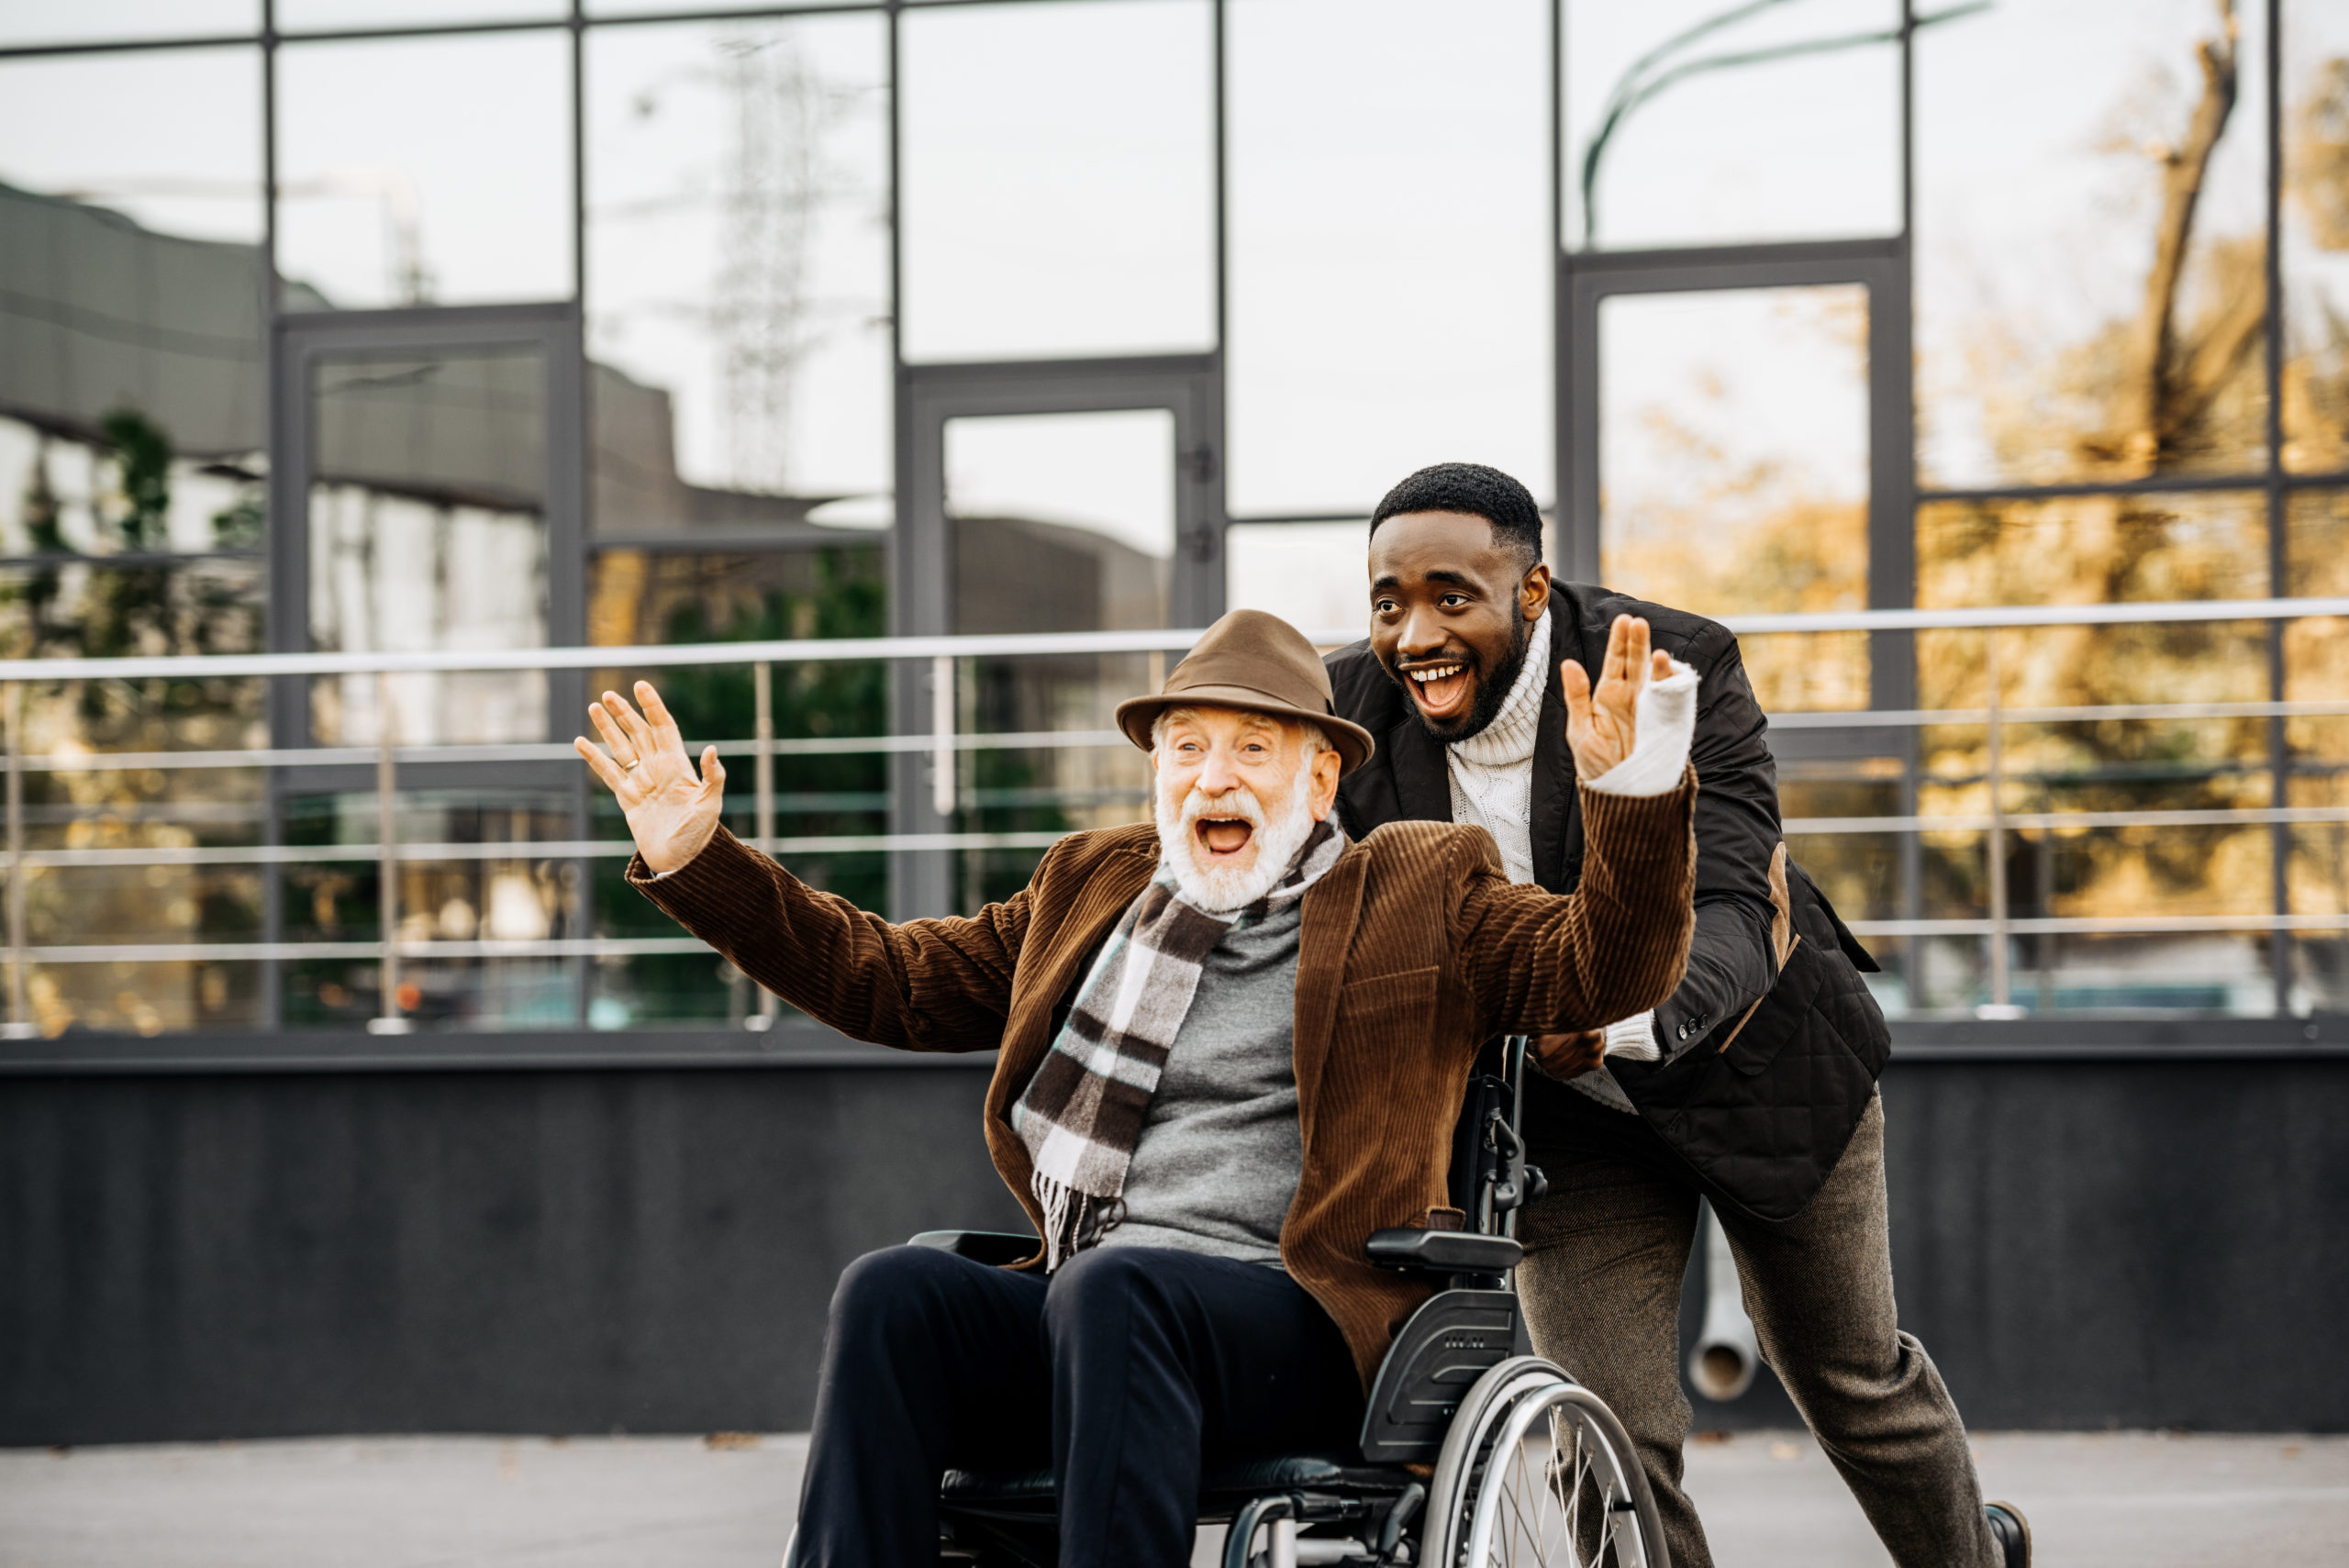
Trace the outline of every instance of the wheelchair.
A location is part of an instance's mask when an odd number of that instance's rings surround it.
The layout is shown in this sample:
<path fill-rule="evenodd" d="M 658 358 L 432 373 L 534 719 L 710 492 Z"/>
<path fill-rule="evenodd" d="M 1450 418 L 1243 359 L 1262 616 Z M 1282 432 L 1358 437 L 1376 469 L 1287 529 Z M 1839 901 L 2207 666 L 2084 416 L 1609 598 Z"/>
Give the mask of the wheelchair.
<path fill-rule="evenodd" d="M 1297 1568 L 1313 1563 L 1402 1568 L 1670 1568 L 1653 1496 L 1620 1420 L 1564 1370 L 1534 1355 L 1511 1281 L 1522 1250 L 1513 1235 L 1517 1211 L 1546 1189 L 1519 1135 L 1528 1040 L 1516 1035 L 1489 1047 L 1471 1080 L 1455 1136 L 1451 1194 L 1466 1220 L 1462 1229 L 1382 1229 L 1365 1241 L 1373 1262 L 1443 1282 L 1398 1330 L 1370 1389 L 1357 1448 L 1343 1451 L 1231 1458 L 1208 1454 L 1201 1476 L 1199 1523 L 1227 1525 L 1222 1568 Z M 1049 1469 L 948 1472 L 941 1494 L 941 1562 L 979 1568 L 1056 1568 L 1053 1476 Z M 910 1239 L 988 1263 L 1006 1264 L 1034 1255 L 1036 1238 L 998 1233 L 932 1230 Z"/>

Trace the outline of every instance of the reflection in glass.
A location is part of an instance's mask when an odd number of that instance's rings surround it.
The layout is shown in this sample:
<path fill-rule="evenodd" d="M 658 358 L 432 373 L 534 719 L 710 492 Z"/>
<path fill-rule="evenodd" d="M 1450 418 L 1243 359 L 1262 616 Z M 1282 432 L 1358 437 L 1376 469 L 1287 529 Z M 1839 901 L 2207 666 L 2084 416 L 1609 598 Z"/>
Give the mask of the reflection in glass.
<path fill-rule="evenodd" d="M 228 50 L 12 62 L 0 66 L 0 530 L 12 552 L 40 547 L 35 536 L 54 525 L 74 550 L 206 550 L 222 542 L 210 518 L 242 506 L 242 482 L 259 471 L 265 415 L 262 370 L 260 69 L 256 51 Z M 169 508 L 143 506 L 130 533 L 118 536 L 92 511 L 125 441 L 167 471 Z M 157 106 L 186 105 L 185 123 L 170 138 L 152 134 Z M 249 548 L 259 543 L 242 517 L 228 532 Z"/>
<path fill-rule="evenodd" d="M 1552 495 L 1551 257 L 1548 219 L 1546 7 L 1540 0 L 1489 0 L 1470 7 L 1431 0 L 1254 0 L 1228 11 L 1230 188 L 1230 506 L 1235 515 L 1363 515 L 1404 475 L 1432 462 L 1471 460 L 1502 467 L 1542 498 Z"/>
<path fill-rule="evenodd" d="M 679 529 L 784 525 L 840 496 L 885 496 L 891 486 L 885 28 L 878 17 L 596 29 L 587 39 L 589 352 L 593 355 L 594 524 L 600 531 L 638 535 Z"/>
<path fill-rule="evenodd" d="M 885 552 L 872 534 L 839 533 L 828 541 L 812 529 L 787 548 L 720 554 L 605 550 L 591 563 L 590 639 L 604 645 L 881 636 L 887 632 Z M 756 993 L 739 973 L 699 953 L 638 955 L 597 963 L 588 1020 L 602 1029 L 662 1020 L 740 1021 L 757 1008 Z M 785 839 L 878 834 L 887 831 L 887 756 L 879 752 L 820 751 L 782 755 L 774 766 L 776 825 Z M 772 721 L 779 740 L 819 743 L 888 733 L 887 667 L 875 662 L 780 665 L 774 670 Z M 753 735 L 755 677 L 748 666 L 712 666 L 647 671 L 685 732 L 718 742 Z M 871 909 L 886 906 L 888 865 L 882 852 L 812 852 L 791 849 L 784 856 L 801 881 Z M 597 934 L 617 937 L 668 937 L 674 925 L 624 883 L 622 859 L 596 861 Z M 757 830 L 751 762 L 729 758 L 734 777 L 727 795 L 728 826 L 747 841 Z M 628 837 L 622 816 L 607 795 L 596 800 L 596 837 L 618 842 Z M 594 689 L 626 689 L 638 671 L 597 671 Z"/>
<path fill-rule="evenodd" d="M 0 572 L 0 657 L 249 652 L 262 647 L 265 582 L 257 561 L 212 559 L 173 562 L 117 550 L 112 558 L 67 547 Z M 33 851 L 178 849 L 258 844 L 268 815 L 258 773 L 243 769 L 73 769 L 28 768 L 24 779 L 27 846 Z M 33 945 L 259 940 L 263 873 L 255 865 L 31 866 L 26 870 L 28 929 Z M 96 681 L 33 685 L 26 691 L 26 751 L 55 761 L 104 752 L 201 751 L 266 745 L 262 683 L 226 678 L 204 681 Z M 250 1027 L 259 1020 L 254 964 L 185 961 L 131 964 L 60 963 L 35 968 L 27 985 L 35 1021 L 47 1036 L 72 1027 L 150 1034 L 164 1029 Z M 101 543 L 119 546 L 128 517 L 100 501 Z M 48 455 L 50 468 L 76 466 L 73 447 L 61 443 Z M 109 495 L 124 476 L 118 462 L 106 480 Z"/>
<path fill-rule="evenodd" d="M 1897 0 L 1805 0 L 1797 4 L 1739 6 L 1728 0 L 1649 0 L 1634 6 L 1606 0 L 1569 0 L 1563 42 L 1565 106 L 1565 243 L 1572 249 L 1615 249 L 1896 234 L 1901 226 L 1899 5 Z"/>
<path fill-rule="evenodd" d="M 438 354 L 333 354 L 314 361 L 311 387 L 316 461 L 309 483 L 309 620 L 313 647 L 328 651 L 535 648 L 547 642 L 544 365 L 534 349 L 472 349 Z M 395 738 L 406 744 L 542 740 L 546 729 L 546 688 L 542 673 L 462 672 L 402 675 L 390 682 Z M 312 684 L 312 733 L 320 743 L 369 744 L 383 734 L 375 676 L 316 677 Z"/>
<path fill-rule="evenodd" d="M 75 0 L 71 4 L 36 4 L 27 0 L 0 9 L 0 47 L 7 47 L 258 34 L 261 23 L 261 0 Z"/>
<path fill-rule="evenodd" d="M 1354 522 L 1298 524 L 1233 524 L 1225 534 L 1228 607 L 1254 608 L 1276 615 L 1307 633 L 1346 631 L 1339 646 L 1367 634 L 1367 518 Z"/>
<path fill-rule="evenodd" d="M 2265 8 L 2202 0 L 2083 0 L 2062 7 L 1997 6 L 1920 32 L 1917 41 L 1916 285 L 1920 477 L 1928 486 L 1962 487 L 2257 469 L 2265 461 Z"/>
<path fill-rule="evenodd" d="M 948 8 L 902 18 L 904 337 L 907 359 L 929 361 L 1208 349 L 1215 345 L 1211 14 L 1203 0 L 1130 0 L 1112 6 L 1031 5 Z"/>
<path fill-rule="evenodd" d="M 962 633 L 1152 628 L 1165 626 L 1174 537 L 1174 417 L 1166 410 L 955 418 L 945 425 L 946 506 L 955 538 L 955 628 Z"/>
<path fill-rule="evenodd" d="M 404 856 L 398 867 L 397 937 L 410 943 L 533 942 L 573 937 L 577 903 L 577 862 L 534 855 L 531 846 L 571 839 L 573 800 L 567 793 L 417 792 L 403 795 L 396 829 L 401 844 L 511 845 L 487 858 L 439 861 Z M 576 1023 L 579 960 L 475 951 L 410 956 L 401 965 L 399 1009 L 423 1029 L 558 1028 Z M 373 942 L 382 939 L 378 861 L 320 856 L 287 867 L 283 885 L 286 936 L 291 940 Z M 373 956 L 294 960 L 285 964 L 282 1017 L 292 1027 L 359 1026 L 382 1014 L 381 969 Z M 377 801 L 372 794 L 296 796 L 284 804 L 286 840 L 294 845 L 372 849 L 377 841 Z"/>
<path fill-rule="evenodd" d="M 1168 410 L 951 418 L 944 432 L 947 512 L 953 539 L 954 628 L 964 633 L 1153 628 L 1167 626 L 1175 532 L 1174 418 Z M 1113 745 L 965 751 L 960 763 L 958 824 L 966 830 L 1037 833 L 1136 820 L 1144 806 L 1142 759 L 1130 746 Z M 1108 731 L 1115 702 L 1163 679 L 1164 655 L 966 661 L 957 682 L 957 732 Z M 971 910 L 1023 884 L 1041 851 L 990 850 L 959 853 L 963 906 Z"/>
<path fill-rule="evenodd" d="M 573 294 L 569 38 L 561 31 L 478 37 L 287 45 L 277 55 L 279 190 L 278 261 L 293 308 L 352 307 L 556 299 Z"/>
<path fill-rule="evenodd" d="M 1860 285 L 1608 296 L 1599 306 L 1601 574 L 1612 588 L 1707 615 L 1857 609 L 1866 604 L 1869 471 L 1866 376 L 1867 294 Z M 1807 633 L 1746 639 L 1745 661 L 1765 709 L 1857 708 L 1868 703 L 1867 646 L 1863 633 Z"/>
<path fill-rule="evenodd" d="M 2283 374 L 2284 462 L 2288 467 L 2309 473 L 2349 470 L 2349 16 L 2340 5 L 2288 0 L 2283 24 L 2284 187 L 2280 251 L 2284 278 L 2286 355 Z"/>

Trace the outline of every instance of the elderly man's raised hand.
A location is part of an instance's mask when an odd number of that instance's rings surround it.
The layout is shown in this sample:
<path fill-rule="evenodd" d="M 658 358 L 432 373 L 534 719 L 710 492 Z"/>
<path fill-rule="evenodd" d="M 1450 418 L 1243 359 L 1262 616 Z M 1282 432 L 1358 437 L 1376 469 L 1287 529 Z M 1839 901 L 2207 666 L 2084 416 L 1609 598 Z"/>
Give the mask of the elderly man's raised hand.
<path fill-rule="evenodd" d="M 1650 628 L 1644 619 L 1623 615 L 1614 620 L 1597 687 L 1593 690 L 1586 672 L 1572 658 L 1562 662 L 1560 671 L 1564 696 L 1568 711 L 1567 737 L 1578 778 L 1586 782 L 1599 778 L 1633 752 L 1638 699 L 1649 680 L 1664 681 L 1671 673 L 1671 660 L 1664 651 L 1650 650 Z"/>
<path fill-rule="evenodd" d="M 619 801 L 641 859 L 655 874 L 670 872 L 692 860 L 709 842 L 719 824 L 725 773 L 714 746 L 705 748 L 698 775 L 685 750 L 680 731 L 655 689 L 641 680 L 634 687 L 642 713 L 614 691 L 589 706 L 590 720 L 609 749 L 608 756 L 584 737 L 575 738 L 574 748 Z"/>

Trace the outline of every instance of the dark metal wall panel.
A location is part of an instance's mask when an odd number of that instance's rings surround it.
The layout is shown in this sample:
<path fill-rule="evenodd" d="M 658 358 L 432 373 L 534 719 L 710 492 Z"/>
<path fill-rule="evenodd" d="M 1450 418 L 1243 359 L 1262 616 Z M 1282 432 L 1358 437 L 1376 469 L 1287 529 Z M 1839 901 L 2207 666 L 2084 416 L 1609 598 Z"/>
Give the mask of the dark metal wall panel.
<path fill-rule="evenodd" d="M 858 1253 L 931 1226 L 1012 1224 L 1018 1212 L 988 1166 L 976 1125 L 985 1062 L 916 1073 L 861 1067 L 0 1077 L 0 1445 L 388 1431 L 603 1432 L 804 1428 L 808 1417 L 825 1307 L 837 1272 Z M 1970 1422 L 1978 1427 L 2349 1429 L 2349 1361 L 2330 1338 L 2349 1288 L 2349 1060 L 1896 1063 L 1886 1084 L 1894 1262 L 1904 1324 L 1925 1342 Z M 1699 1429 L 1788 1421 L 1766 1381 L 1739 1405 L 1697 1407 Z"/>
<path fill-rule="evenodd" d="M 987 1163 L 977 1124 L 985 1071 L 887 1072 L 848 1070 L 16 1080 L 0 1088 L 0 1445 L 386 1431 L 683 1431 L 805 1426 L 831 1284 L 848 1261 L 928 1227 L 1014 1223 L 1019 1213 Z"/>

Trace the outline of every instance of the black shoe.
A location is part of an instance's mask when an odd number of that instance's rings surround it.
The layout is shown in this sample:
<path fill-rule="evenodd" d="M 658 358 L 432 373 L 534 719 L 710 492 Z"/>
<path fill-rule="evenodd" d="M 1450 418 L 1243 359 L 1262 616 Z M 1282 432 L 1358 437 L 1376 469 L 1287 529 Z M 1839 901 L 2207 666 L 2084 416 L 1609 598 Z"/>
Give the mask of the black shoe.
<path fill-rule="evenodd" d="M 1985 1509 L 1993 1537 L 2000 1547 L 2004 1568 L 2030 1568 L 2032 1558 L 2031 1536 L 2028 1524 L 2022 1514 L 2011 1503 L 1989 1502 Z"/>

